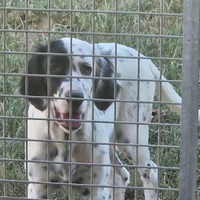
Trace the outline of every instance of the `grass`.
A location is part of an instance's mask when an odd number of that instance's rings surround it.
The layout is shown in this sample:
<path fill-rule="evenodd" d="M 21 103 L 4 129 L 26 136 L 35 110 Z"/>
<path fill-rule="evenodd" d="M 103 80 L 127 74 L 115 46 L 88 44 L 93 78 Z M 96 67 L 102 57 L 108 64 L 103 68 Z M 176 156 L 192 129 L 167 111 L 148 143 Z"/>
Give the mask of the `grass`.
<path fill-rule="evenodd" d="M 16 10 L 0 10 L 0 28 L 6 30 L 6 32 L 0 32 L 0 51 L 6 51 L 10 54 L 0 54 L 0 72 L 16 74 L 25 71 L 26 55 L 19 53 L 26 51 L 32 51 L 34 46 L 39 42 L 46 42 L 48 38 L 53 39 L 71 35 L 90 42 L 117 42 L 137 49 L 147 56 L 156 57 L 179 58 L 176 60 L 173 59 L 165 60 L 154 59 L 153 62 L 160 68 L 167 79 L 172 80 L 181 80 L 182 72 L 182 62 L 178 59 L 182 57 L 182 39 L 166 37 L 167 38 L 154 37 L 154 35 L 179 36 L 183 35 L 182 27 L 183 23 L 181 16 L 166 16 L 152 15 L 152 13 L 158 13 L 162 11 L 166 13 L 183 13 L 183 0 L 163 0 L 163 5 L 161 9 L 161 0 L 140 0 L 139 5 L 137 0 L 130 0 L 118 1 L 118 11 L 129 11 L 136 12 L 139 10 L 147 14 L 142 15 L 122 13 L 124 14 L 117 14 L 117 21 L 115 14 L 111 13 L 99 12 L 102 11 L 115 11 L 115 0 L 95 0 L 95 8 L 92 1 L 84 0 L 74 0 L 72 5 L 63 0 L 51 1 L 50 6 L 47 0 L 36 1 L 32 0 L 28 0 L 29 8 L 44 9 L 42 10 L 34 10 L 27 12 L 19 9 L 26 7 L 26 1 L 22 0 L 9 0 L 0 2 L 0 7 L 4 7 L 6 2 L 6 8 L 19 8 Z M 0 118 L 0 158 L 15 159 L 17 161 L 10 161 L 0 162 L 0 195 L 14 197 L 25 197 L 25 184 L 8 182 L 6 185 L 1 179 L 12 180 L 26 180 L 23 163 L 17 160 L 24 159 L 24 142 L 17 140 L 8 140 L 14 138 L 25 138 L 25 120 Z M 171 126 L 150 126 L 150 144 L 157 145 L 158 143 L 162 145 L 180 146 L 180 128 Z M 180 157 L 180 148 L 159 148 L 155 147 L 150 149 L 153 160 L 161 166 L 172 167 L 179 167 Z M 12 97 L 2 97 L 0 100 L 0 115 L 14 117 L 25 116 L 25 104 L 20 98 Z M 159 174 L 160 178 L 160 187 L 165 188 L 179 188 L 179 175 L 178 171 L 171 169 L 162 169 Z M 18 76 L 0 75 L 0 94 L 14 95 L 19 78 Z M 163 110 L 168 110 L 167 116 L 156 116 L 152 121 L 174 124 L 179 124 L 180 118 L 172 111 L 166 107 L 162 107 Z M 144 199 L 142 190 L 128 189 L 126 193 L 126 200 L 135 199 Z M 179 198 L 178 192 L 174 191 L 161 191 L 160 195 L 162 200 L 175 200 Z M 134 169 L 130 166 L 129 170 L 131 173 L 131 185 L 135 187 L 135 179 L 141 187 L 141 182 L 138 178 L 137 174 Z M 63 193 L 54 193 L 54 199 L 68 199 Z M 181 85 L 175 82 L 174 86 L 177 92 L 181 95 Z M 79 12 L 79 10 L 92 10 L 100 11 L 94 14 L 90 12 Z M 61 9 L 77 9 L 77 12 L 70 13 Z M 106 33 L 93 36 L 87 33 L 94 31 L 98 33 Z M 32 30 L 37 30 L 38 32 L 25 33 L 25 29 Z M 122 36 L 115 37 L 112 33 L 127 34 Z M 46 11 L 49 7 L 53 9 L 60 9 L 59 11 Z M 55 32 L 49 34 L 40 32 L 49 30 Z M 120 156 L 124 163 L 129 163 L 121 154 Z M 200 179 L 198 174 L 197 182 L 199 185 Z M 48 26 L 48 16 L 50 16 L 50 23 Z M 127 36 L 130 34 L 137 34 L 134 36 Z M 70 35 L 70 31 L 76 32 Z M 19 52 L 18 55 L 11 52 Z M 28 16 L 28 23 L 25 22 Z M 159 106 L 155 104 L 155 109 Z"/>

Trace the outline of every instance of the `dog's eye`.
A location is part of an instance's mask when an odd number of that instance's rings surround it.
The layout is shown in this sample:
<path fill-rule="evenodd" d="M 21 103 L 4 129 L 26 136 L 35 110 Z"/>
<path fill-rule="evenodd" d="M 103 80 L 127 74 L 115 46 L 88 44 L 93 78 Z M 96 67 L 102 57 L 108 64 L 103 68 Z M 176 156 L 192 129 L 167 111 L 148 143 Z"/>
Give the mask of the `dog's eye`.
<path fill-rule="evenodd" d="M 91 75 L 92 71 L 92 67 L 90 65 L 86 64 L 82 64 L 80 67 L 80 70 L 83 75 Z"/>
<path fill-rule="evenodd" d="M 59 73 L 60 69 L 59 65 L 58 65 L 54 63 L 50 65 L 50 70 L 52 74 L 56 74 Z"/>

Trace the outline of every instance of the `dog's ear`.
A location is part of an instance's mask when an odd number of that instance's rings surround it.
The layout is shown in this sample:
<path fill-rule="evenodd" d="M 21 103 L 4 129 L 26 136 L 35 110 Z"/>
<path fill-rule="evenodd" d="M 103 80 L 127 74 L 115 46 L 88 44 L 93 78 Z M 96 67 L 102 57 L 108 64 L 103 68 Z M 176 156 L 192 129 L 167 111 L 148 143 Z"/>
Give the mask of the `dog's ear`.
<path fill-rule="evenodd" d="M 96 107 L 101 110 L 106 110 L 113 102 L 113 98 L 114 100 L 117 96 L 120 88 L 120 86 L 116 79 L 115 81 L 113 78 L 114 76 L 114 67 L 112 63 L 109 59 L 101 57 L 97 59 L 96 76 L 100 78 L 95 80 L 95 85 L 93 93 L 94 97 L 94 98 L 103 99 L 101 100 L 96 100 L 95 103 Z M 105 98 L 105 102 L 104 100 Z"/>
<path fill-rule="evenodd" d="M 28 76 L 29 74 L 31 75 L 35 75 L 40 74 L 38 75 L 44 74 L 46 73 L 44 67 L 43 68 L 44 63 L 45 55 L 40 55 L 36 54 L 31 57 L 28 63 L 27 70 L 27 76 L 22 76 L 19 84 L 18 91 L 19 93 L 23 95 L 38 96 L 47 96 L 47 92 L 46 79 L 45 77 L 35 76 Z M 38 109 L 42 111 L 46 109 L 47 105 L 46 99 L 40 98 L 28 98 L 28 101 L 34 106 Z M 47 52 L 47 46 L 45 45 L 38 45 L 38 47 L 35 52 L 39 53 L 40 52 Z"/>

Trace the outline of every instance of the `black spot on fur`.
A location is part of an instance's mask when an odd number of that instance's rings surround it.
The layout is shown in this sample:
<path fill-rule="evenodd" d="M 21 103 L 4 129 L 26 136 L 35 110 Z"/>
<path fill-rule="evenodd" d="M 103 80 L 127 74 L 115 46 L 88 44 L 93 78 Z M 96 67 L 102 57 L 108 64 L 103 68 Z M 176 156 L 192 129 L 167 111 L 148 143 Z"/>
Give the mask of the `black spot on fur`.
<path fill-rule="evenodd" d="M 150 162 L 149 164 L 148 162 L 147 166 L 151 166 Z"/>
<path fill-rule="evenodd" d="M 58 182 L 62 181 L 58 178 L 54 177 L 55 178 L 51 179 L 51 182 Z"/>
<path fill-rule="evenodd" d="M 117 77 L 121 77 L 121 74 L 119 73 L 117 73 Z"/>
<path fill-rule="evenodd" d="M 148 177 L 146 173 L 144 173 L 143 176 L 146 180 L 146 178 L 149 179 L 150 179 L 149 175 Z"/>
<path fill-rule="evenodd" d="M 129 152 L 127 155 L 127 158 L 132 161 L 133 160 L 131 155 L 130 154 Z"/>
<path fill-rule="evenodd" d="M 62 151 L 62 156 L 65 162 L 69 161 L 68 160 L 69 152 L 67 148 L 63 153 Z"/>
<path fill-rule="evenodd" d="M 88 196 L 90 194 L 90 190 L 87 188 L 85 188 L 84 192 L 82 192 L 83 197 L 84 196 Z"/>
<path fill-rule="evenodd" d="M 65 132 L 65 134 L 63 140 L 69 140 L 69 134 Z M 67 148 L 67 147 L 66 146 L 66 148 Z"/>
<path fill-rule="evenodd" d="M 101 149 L 101 153 L 102 155 L 106 153 L 103 149 Z"/>
<path fill-rule="evenodd" d="M 143 121 L 146 121 L 146 117 L 143 112 Z"/>
<path fill-rule="evenodd" d="M 129 51 L 125 52 L 127 53 L 127 56 L 133 56 L 133 54 Z"/>
<path fill-rule="evenodd" d="M 82 59 L 86 57 L 83 55 L 81 55 L 80 58 L 82 58 Z"/>
<path fill-rule="evenodd" d="M 80 175 L 81 174 L 85 174 L 84 173 L 88 172 L 89 168 L 88 166 L 85 167 L 81 166 L 77 166 L 77 168 L 81 167 L 82 169 L 79 170 Z"/>
<path fill-rule="evenodd" d="M 69 181 L 63 181 L 63 183 L 69 183 Z"/>
<path fill-rule="evenodd" d="M 51 149 L 50 155 L 49 155 L 51 160 L 52 160 L 56 157 L 58 153 L 58 150 L 55 146 L 54 148 L 52 147 L 54 149 L 49 148 Z"/>
<path fill-rule="evenodd" d="M 42 166 L 43 170 L 47 171 L 47 166 Z"/>
<path fill-rule="evenodd" d="M 45 194 L 41 196 L 41 199 L 47 199 L 47 195 Z"/>
<path fill-rule="evenodd" d="M 129 86 L 133 86 L 133 85 L 132 81 L 128 81 L 127 84 Z"/>
<path fill-rule="evenodd" d="M 30 160 L 43 160 L 44 158 L 44 156 L 42 155 L 38 155 L 34 157 Z M 45 157 L 45 159 L 46 159 L 46 158 Z"/>
<path fill-rule="evenodd" d="M 128 139 L 127 137 L 124 141 L 124 143 L 130 143 L 129 137 Z"/>
<path fill-rule="evenodd" d="M 103 111 L 98 112 L 101 114 L 99 115 L 104 115 L 106 113 Z"/>
<path fill-rule="evenodd" d="M 116 137 L 117 141 L 121 141 L 122 135 L 123 137 L 123 132 L 121 131 L 116 131 Z"/>
<path fill-rule="evenodd" d="M 93 147 L 97 148 L 99 146 L 98 143 L 94 143 L 93 146 Z"/>
<path fill-rule="evenodd" d="M 73 182 L 79 184 L 83 183 L 84 178 L 83 177 L 79 177 L 78 179 Z"/>
<path fill-rule="evenodd" d="M 137 108 L 137 104 L 135 103 L 132 105 L 134 107 L 132 108 L 136 110 Z M 133 99 L 133 101 L 134 101 L 134 100 Z"/>
<path fill-rule="evenodd" d="M 73 62 L 72 67 L 73 71 L 77 71 L 76 67 Z"/>
<path fill-rule="evenodd" d="M 128 179 L 128 177 L 124 178 L 124 179 L 125 183 Z"/>

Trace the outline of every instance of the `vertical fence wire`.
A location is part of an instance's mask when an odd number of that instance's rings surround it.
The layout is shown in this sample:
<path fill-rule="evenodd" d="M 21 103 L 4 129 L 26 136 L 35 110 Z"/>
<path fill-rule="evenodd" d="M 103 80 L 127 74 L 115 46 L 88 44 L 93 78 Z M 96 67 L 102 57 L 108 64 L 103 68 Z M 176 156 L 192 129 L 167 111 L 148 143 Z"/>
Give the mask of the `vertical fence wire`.
<path fill-rule="evenodd" d="M 162 165 L 160 163 L 161 156 L 160 158 L 161 151 L 161 148 L 157 148 L 157 164 L 158 166 Z M 164 16 L 160 16 L 160 35 L 163 35 L 163 24 Z M 160 38 L 160 49 L 159 56 L 162 57 L 163 55 L 163 38 Z M 158 126 L 158 145 L 162 144 L 161 143 L 161 128 L 162 130 L 161 126 Z M 163 62 L 163 60 L 161 60 L 159 61 L 160 71 L 160 80 L 162 80 Z M 162 106 L 160 103 L 158 106 L 159 114 L 158 118 L 158 122 L 161 123 L 161 112 Z M 159 95 L 159 99 L 162 99 L 162 81 L 159 82 L 160 88 Z M 163 0 L 161 0 L 160 3 L 160 12 L 163 13 L 164 11 L 164 7 L 163 3 L 164 4 Z M 160 184 L 160 171 L 161 171 L 158 167 L 157 171 L 158 169 L 158 188 Z M 159 200 L 159 196 L 156 198 Z"/>
<path fill-rule="evenodd" d="M 6 119 L 3 119 L 3 137 L 6 137 Z M 6 115 L 6 97 L 4 97 L 3 100 L 3 114 Z M 3 14 L 3 27 L 5 30 L 6 24 L 6 11 L 4 11 Z M 6 93 L 6 76 L 3 76 L 3 92 Z M 6 51 L 6 32 L 4 32 L 3 37 L 4 40 L 3 45 L 3 50 Z M 3 155 L 5 159 L 6 157 L 6 140 L 4 140 L 3 147 Z M 6 71 L 5 65 L 6 63 L 6 56 L 4 53 L 3 58 L 3 67 L 4 65 L 3 70 L 5 74 Z M 7 179 L 6 172 L 6 161 L 4 161 L 3 164 L 3 168 L 5 169 L 4 172 L 4 179 Z M 7 195 L 7 184 L 8 183 L 4 182 L 4 194 Z M 6 0 L 3 1 L 4 5 L 3 6 L 7 5 L 6 4 Z"/>
<path fill-rule="evenodd" d="M 141 45 L 141 41 L 139 36 L 137 39 L 138 61 L 137 72 L 137 77 L 139 80 L 140 76 L 140 65 L 141 59 L 140 61 Z M 136 126 L 136 135 L 137 133 L 136 140 L 136 144 L 139 144 L 139 130 L 140 128 L 138 123 Z M 138 36 L 141 32 L 141 15 L 138 15 L 138 32 Z M 136 97 L 139 102 L 140 99 L 140 93 L 139 95 L 140 87 L 140 82 L 138 81 L 136 85 L 137 85 L 137 95 Z M 136 112 L 137 122 L 139 122 L 139 111 L 140 103 L 137 103 L 137 108 Z M 139 146 L 136 146 L 136 165 L 138 165 L 138 152 Z M 141 10 L 141 2 L 142 1 L 138 0 L 138 11 L 140 14 Z M 135 185 L 138 185 L 138 176 L 135 176 L 135 182 L 134 180 Z M 135 189 L 135 198 L 138 199 L 138 191 L 139 190 Z M 137 174 L 138 168 L 137 170 L 137 166 L 134 171 L 135 171 L 135 174 Z"/>
<path fill-rule="evenodd" d="M 28 15 L 29 11 L 27 9 L 25 12 L 25 30 L 28 30 Z M 26 37 L 25 44 L 25 51 L 28 52 L 28 42 L 29 36 L 27 32 L 25 32 L 25 39 Z M 28 120 L 25 120 L 25 138 L 28 138 Z M 25 159 L 28 160 L 28 142 L 26 139 L 25 144 L 26 148 L 25 149 Z M 27 117 L 28 115 L 28 101 L 26 98 L 25 103 L 25 111 Z M 25 66 L 28 66 L 28 55 L 25 55 Z M 25 191 L 25 195 L 28 196 L 28 184 L 26 184 Z M 29 7 L 29 3 L 28 1 L 30 0 L 26 0 L 25 2 L 26 6 L 24 7 L 28 8 Z M 24 164 L 25 168 L 28 169 L 28 164 L 26 161 Z M 25 80 L 26 86 L 28 85 L 28 78 L 27 76 Z M 27 74 L 28 70 L 27 67 L 25 67 L 25 71 Z M 28 170 L 27 169 L 26 171 L 26 177 L 28 177 Z M 26 87 L 25 89 L 27 93 L 28 89 L 28 88 Z"/>
<path fill-rule="evenodd" d="M 180 175 L 180 200 L 196 199 L 196 188 L 197 166 L 197 145 L 198 123 L 198 101 L 199 79 L 199 30 L 200 20 L 199 16 L 200 12 L 200 1 L 190 0 L 184 0 L 184 22 L 183 47 L 183 71 L 182 94 L 182 108 L 181 131 L 181 152 Z"/>

